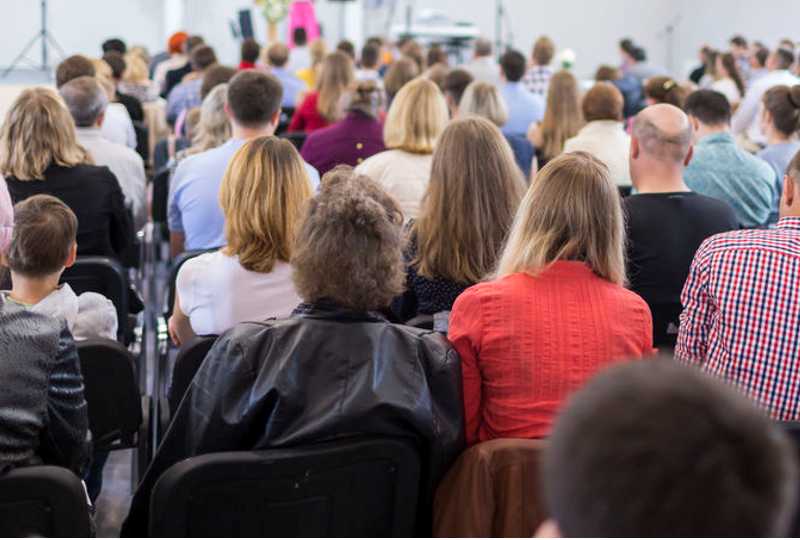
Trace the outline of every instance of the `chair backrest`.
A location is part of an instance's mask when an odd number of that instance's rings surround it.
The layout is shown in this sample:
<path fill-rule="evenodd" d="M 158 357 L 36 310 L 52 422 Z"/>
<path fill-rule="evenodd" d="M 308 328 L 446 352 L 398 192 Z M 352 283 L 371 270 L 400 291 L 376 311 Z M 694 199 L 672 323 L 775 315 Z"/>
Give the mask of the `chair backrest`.
<path fill-rule="evenodd" d="M 546 517 L 543 499 L 540 493 L 540 464 L 545 444 L 543 440 L 497 439 L 473 446 L 464 452 L 448 471 L 437 489 L 434 504 L 434 537 L 531 537 Z"/>
<path fill-rule="evenodd" d="M 414 447 L 401 440 L 379 439 L 345 439 L 312 446 L 261 451 L 209 454 L 182 461 L 168 469 L 155 485 L 150 506 L 150 536 L 157 537 L 195 536 L 228 537 L 377 537 L 412 536 L 415 526 L 420 466 L 419 456 Z"/>
<path fill-rule="evenodd" d="M 0 477 L 0 537 L 88 537 L 90 533 L 89 512 L 86 495 L 80 480 L 74 473 L 67 469 L 53 466 L 31 466 L 12 470 Z"/>
<path fill-rule="evenodd" d="M 651 309 L 653 324 L 653 338 L 655 347 L 664 346 L 674 348 L 677 342 L 680 315 L 682 311 L 682 306 L 679 302 L 674 304 L 668 304 L 650 305 Z"/>
<path fill-rule="evenodd" d="M 276 136 L 279 136 L 287 132 L 293 116 L 295 112 L 295 107 L 283 107 L 280 115 L 277 127 L 275 133 Z"/>
<path fill-rule="evenodd" d="M 118 328 L 118 340 L 123 341 L 128 329 L 129 297 L 129 291 L 125 271 L 119 261 L 107 257 L 83 256 L 77 258 L 73 266 L 66 268 L 61 277 L 61 282 L 68 283 L 75 293 L 79 295 L 85 292 L 96 292 L 111 300 L 117 310 Z"/>
<path fill-rule="evenodd" d="M 300 151 L 308 135 L 308 132 L 288 132 L 280 135 L 279 137 L 286 140 L 290 141 L 294 145 L 298 152 Z"/>
<path fill-rule="evenodd" d="M 89 427 L 92 433 L 95 450 L 116 447 L 131 447 L 137 444 L 136 437 L 143 420 L 141 398 L 134 359 L 124 346 L 117 342 L 100 338 L 93 338 L 76 342 L 85 387 L 84 393 L 88 406 Z M 122 441 L 119 446 L 113 444 L 118 440 Z"/>
<path fill-rule="evenodd" d="M 177 276 L 180 269 L 184 263 L 193 258 L 206 253 L 210 253 L 216 251 L 221 248 L 212 248 L 209 249 L 185 251 L 173 259 L 171 264 L 168 281 L 167 296 L 165 300 L 164 313 L 165 318 L 169 318 L 172 313 L 174 305 L 176 286 Z"/>
<path fill-rule="evenodd" d="M 800 461 L 800 421 L 783 421 L 778 423 L 791 440 L 795 447 L 796 454 Z M 800 507 L 796 511 L 789 537 L 794 538 L 800 538 Z"/>
<path fill-rule="evenodd" d="M 172 417 L 197 371 L 216 340 L 218 336 L 201 336 L 182 347 L 175 360 L 172 375 L 172 379 L 169 396 L 170 417 Z"/>
<path fill-rule="evenodd" d="M 136 151 L 145 163 L 147 163 L 150 155 L 149 138 L 149 130 L 147 125 L 143 122 L 139 121 L 134 121 L 133 125 L 136 137 Z"/>
<path fill-rule="evenodd" d="M 152 218 L 155 223 L 167 223 L 169 186 L 171 170 L 167 167 L 158 171 L 152 178 L 152 187 L 153 185 L 151 210 Z"/>

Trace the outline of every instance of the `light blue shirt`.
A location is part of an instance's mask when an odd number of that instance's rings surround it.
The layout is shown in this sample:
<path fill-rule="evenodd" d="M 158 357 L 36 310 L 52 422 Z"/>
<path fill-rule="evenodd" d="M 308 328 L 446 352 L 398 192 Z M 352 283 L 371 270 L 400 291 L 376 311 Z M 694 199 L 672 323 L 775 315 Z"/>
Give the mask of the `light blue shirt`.
<path fill-rule="evenodd" d="M 543 118 L 545 110 L 545 103 L 542 97 L 527 90 L 521 82 L 507 82 L 502 86 L 501 91 L 510 113 L 510 121 L 500 129 L 504 135 L 526 135 L 530 125 L 535 122 L 540 122 Z"/>
<path fill-rule="evenodd" d="M 221 146 L 187 158 L 179 164 L 171 181 L 168 211 L 169 230 L 185 234 L 185 250 L 209 249 L 226 245 L 224 229 L 224 214 L 220 205 L 218 195 L 221 182 L 230 160 L 238 149 L 248 141 L 232 139 Z M 304 162 L 313 189 L 316 190 L 320 180 L 317 170 Z"/>
<path fill-rule="evenodd" d="M 695 145 L 693 158 L 684 172 L 685 183 L 692 191 L 728 202 L 733 207 L 742 226 L 748 228 L 764 225 L 768 219 L 772 208 L 774 187 L 776 180 L 776 172 L 769 164 L 740 148 L 731 133 L 719 132 L 705 136 Z"/>
<path fill-rule="evenodd" d="M 772 210 L 769 221 L 771 223 L 777 223 L 779 215 L 780 201 L 782 195 L 784 175 L 791 160 L 800 149 L 800 142 L 788 142 L 767 147 L 756 155 L 771 165 L 776 173 L 776 181 Z"/>
<path fill-rule="evenodd" d="M 305 82 L 288 71 L 284 68 L 276 67 L 271 67 L 269 72 L 277 78 L 283 87 L 283 96 L 282 107 L 296 107 L 296 99 L 299 92 L 308 88 Z"/>
<path fill-rule="evenodd" d="M 167 122 L 174 124 L 181 112 L 202 104 L 201 89 L 203 81 L 203 76 L 190 81 L 180 83 L 171 90 L 167 98 L 166 113 Z"/>

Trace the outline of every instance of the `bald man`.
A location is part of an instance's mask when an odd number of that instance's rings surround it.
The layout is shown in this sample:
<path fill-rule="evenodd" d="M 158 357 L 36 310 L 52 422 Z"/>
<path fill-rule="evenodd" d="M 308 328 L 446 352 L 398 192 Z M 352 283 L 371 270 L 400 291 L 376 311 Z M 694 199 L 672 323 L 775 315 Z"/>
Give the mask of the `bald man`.
<path fill-rule="evenodd" d="M 653 316 L 655 346 L 674 346 L 677 338 L 679 317 L 681 310 L 680 296 L 695 252 L 704 239 L 715 234 L 738 228 L 738 220 L 735 211 L 728 203 L 697 194 L 689 190 L 683 179 L 683 169 L 690 163 L 693 153 L 693 134 L 690 119 L 679 109 L 665 103 L 646 108 L 635 117 L 632 127 L 630 157 L 631 178 L 637 194 L 625 199 L 624 206 L 627 216 L 628 250 L 628 273 L 631 289 L 642 297 L 649 305 Z"/>

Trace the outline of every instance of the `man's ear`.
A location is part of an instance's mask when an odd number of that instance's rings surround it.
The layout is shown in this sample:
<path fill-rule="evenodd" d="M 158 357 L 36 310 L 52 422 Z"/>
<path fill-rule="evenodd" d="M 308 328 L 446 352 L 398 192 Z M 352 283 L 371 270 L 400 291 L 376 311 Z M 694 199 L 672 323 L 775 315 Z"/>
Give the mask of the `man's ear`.
<path fill-rule="evenodd" d="M 787 174 L 784 177 L 784 184 L 781 202 L 781 206 L 785 206 L 786 208 L 790 208 L 794 205 L 800 203 L 797 198 L 798 196 L 798 182 Z"/>
<path fill-rule="evenodd" d="M 224 106 L 225 111 L 229 119 L 233 117 L 232 116 L 230 108 L 228 103 L 225 103 Z"/>
<path fill-rule="evenodd" d="M 272 126 L 277 126 L 279 123 L 282 110 L 280 107 L 273 116 L 270 122 Z"/>
<path fill-rule="evenodd" d="M 693 157 L 693 153 L 694 149 L 693 144 L 689 149 L 685 158 L 684 163 L 683 162 L 684 167 L 688 167 Z"/>
<path fill-rule="evenodd" d="M 640 146 L 638 138 L 634 137 L 631 137 L 630 152 L 630 159 L 634 160 L 637 159 L 640 153 Z"/>
<path fill-rule="evenodd" d="M 539 526 L 534 535 L 535 538 L 563 538 L 563 535 L 558 525 L 555 521 L 551 519 L 547 519 Z"/>
<path fill-rule="evenodd" d="M 70 252 L 64 265 L 66 269 L 74 265 L 76 259 L 77 253 L 77 243 L 73 243 L 72 248 L 71 246 Z"/>
<path fill-rule="evenodd" d="M 103 123 L 105 119 L 105 111 L 104 111 L 100 113 L 100 114 L 97 118 L 95 123 L 98 128 L 102 127 Z"/>
<path fill-rule="evenodd" d="M 699 131 L 699 120 L 694 116 L 690 115 L 688 116 L 692 126 L 692 130 L 695 132 Z"/>

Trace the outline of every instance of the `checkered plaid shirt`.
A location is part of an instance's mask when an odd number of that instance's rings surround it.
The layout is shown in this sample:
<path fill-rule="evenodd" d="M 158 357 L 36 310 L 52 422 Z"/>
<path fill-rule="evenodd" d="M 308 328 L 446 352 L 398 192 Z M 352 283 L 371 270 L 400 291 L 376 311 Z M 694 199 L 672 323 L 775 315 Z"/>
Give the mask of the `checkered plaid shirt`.
<path fill-rule="evenodd" d="M 707 239 L 698 249 L 682 294 L 683 312 L 680 318 L 680 328 L 675 358 L 699 366 L 708 372 L 737 386 L 767 410 L 773 418 L 783 420 L 800 420 L 800 217 L 781 219 L 775 230 L 752 230 L 723 233 Z"/>
<path fill-rule="evenodd" d="M 521 81 L 526 89 L 545 98 L 546 98 L 550 80 L 554 72 L 553 68 L 550 66 L 534 66 L 530 68 Z"/>

